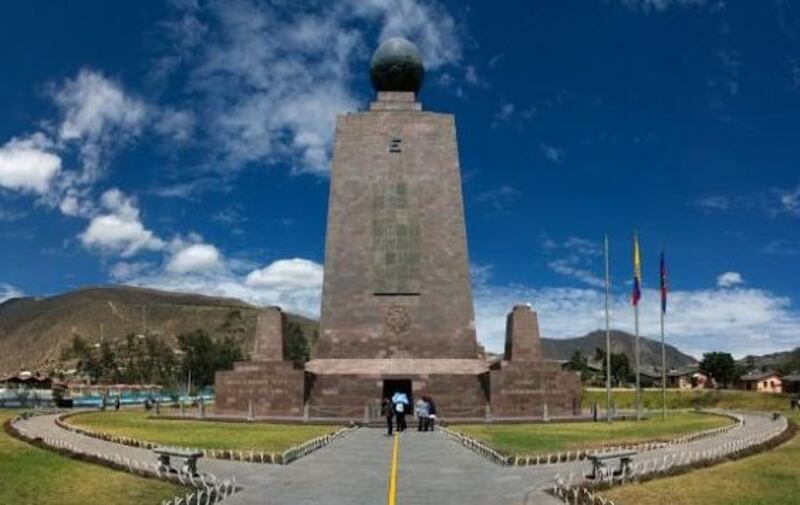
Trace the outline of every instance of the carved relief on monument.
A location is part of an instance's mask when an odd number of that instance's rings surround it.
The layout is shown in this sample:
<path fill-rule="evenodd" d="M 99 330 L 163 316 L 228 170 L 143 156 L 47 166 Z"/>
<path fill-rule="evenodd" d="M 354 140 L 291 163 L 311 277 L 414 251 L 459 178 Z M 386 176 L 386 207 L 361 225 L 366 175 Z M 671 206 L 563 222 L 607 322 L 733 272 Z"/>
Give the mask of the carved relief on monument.
<path fill-rule="evenodd" d="M 392 181 L 379 189 L 373 197 L 373 227 L 375 282 L 375 295 L 410 295 L 419 294 L 420 288 L 419 270 L 420 250 L 420 228 L 416 214 L 409 204 L 408 185 L 402 181 Z"/>
<path fill-rule="evenodd" d="M 411 328 L 411 319 L 408 311 L 404 306 L 393 305 L 388 308 L 384 321 L 385 333 L 392 335 L 400 335 L 405 333 Z"/>

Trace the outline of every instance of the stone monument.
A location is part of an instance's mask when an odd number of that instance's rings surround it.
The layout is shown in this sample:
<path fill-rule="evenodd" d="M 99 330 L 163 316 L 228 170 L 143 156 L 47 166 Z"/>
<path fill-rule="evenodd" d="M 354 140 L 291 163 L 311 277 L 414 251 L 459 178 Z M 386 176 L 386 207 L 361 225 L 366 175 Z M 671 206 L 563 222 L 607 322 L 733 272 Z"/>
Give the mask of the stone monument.
<path fill-rule="evenodd" d="M 251 404 L 256 416 L 295 416 L 303 412 L 306 417 L 363 419 L 383 397 L 401 389 L 414 397 L 425 394 L 434 396 L 441 416 L 449 418 L 519 417 L 541 417 L 544 409 L 552 416 L 577 414 L 581 392 L 579 378 L 542 359 L 536 314 L 526 306 L 516 306 L 509 316 L 504 360 L 490 365 L 476 337 L 454 116 L 424 110 L 416 98 L 424 77 L 424 66 L 415 46 L 403 38 L 384 40 L 373 57 L 369 73 L 378 96 L 367 111 L 338 116 L 331 176 L 319 341 L 303 371 L 282 360 L 282 320 L 277 309 L 268 309 L 259 316 L 256 342 L 251 362 L 237 363 L 234 371 L 217 373 L 217 413 L 243 415 Z"/>

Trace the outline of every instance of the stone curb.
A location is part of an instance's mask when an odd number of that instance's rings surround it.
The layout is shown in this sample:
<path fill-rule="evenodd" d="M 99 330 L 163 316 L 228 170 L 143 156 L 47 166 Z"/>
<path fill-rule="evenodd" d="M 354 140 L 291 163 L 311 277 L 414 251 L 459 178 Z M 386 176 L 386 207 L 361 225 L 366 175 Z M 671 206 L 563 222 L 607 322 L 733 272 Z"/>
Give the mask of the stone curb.
<path fill-rule="evenodd" d="M 486 443 L 462 433 L 445 428 L 441 428 L 450 438 L 497 464 L 505 466 L 531 466 L 561 463 L 575 461 L 583 461 L 590 454 L 623 450 L 635 450 L 643 452 L 664 448 L 676 444 L 692 442 L 704 438 L 715 436 L 743 426 L 742 417 L 735 414 L 709 410 L 702 412 L 727 417 L 737 422 L 728 425 L 681 436 L 667 441 L 655 441 L 607 446 L 590 449 L 583 449 L 552 453 L 525 455 L 508 455 L 503 453 Z"/>
<path fill-rule="evenodd" d="M 792 421 L 784 417 L 784 426 L 759 435 L 754 435 L 745 440 L 727 443 L 716 449 L 684 453 L 679 457 L 675 454 L 663 457 L 660 461 L 653 460 L 636 464 L 633 475 L 629 476 L 612 477 L 598 482 L 583 479 L 577 484 L 572 484 L 573 476 L 571 473 L 566 482 L 561 476 L 556 475 L 551 494 L 568 504 L 579 505 L 615 505 L 613 501 L 602 497 L 598 491 L 606 490 L 616 485 L 622 485 L 632 482 L 642 483 L 656 479 L 681 475 L 696 470 L 739 459 L 775 448 L 794 437 L 798 431 L 797 425 Z"/>
<path fill-rule="evenodd" d="M 212 474 L 202 475 L 198 477 L 180 471 L 175 473 L 161 471 L 158 465 L 142 463 L 118 456 L 112 457 L 86 452 L 69 443 L 62 440 L 31 436 L 23 429 L 15 425 L 18 421 L 28 419 L 36 415 L 47 415 L 47 413 L 35 414 L 31 415 L 26 413 L 7 420 L 2 427 L 12 437 L 40 449 L 52 451 L 62 456 L 81 461 L 100 465 L 116 471 L 124 471 L 141 477 L 170 482 L 194 489 L 193 491 L 177 495 L 171 499 L 163 501 L 161 505 L 209 505 L 219 502 L 238 491 L 235 482 L 235 477 L 221 482 Z"/>
<path fill-rule="evenodd" d="M 176 446 L 181 449 L 201 452 L 207 458 L 224 460 L 239 461 L 261 464 L 273 464 L 286 465 L 319 449 L 326 446 L 358 427 L 344 427 L 334 432 L 320 436 L 291 447 L 282 452 L 270 452 L 251 450 L 227 449 L 205 449 Z M 137 448 L 152 449 L 165 445 L 124 436 L 113 435 L 76 426 L 67 422 L 67 418 L 91 411 L 65 413 L 56 417 L 56 423 L 60 428 L 101 440 Z"/>

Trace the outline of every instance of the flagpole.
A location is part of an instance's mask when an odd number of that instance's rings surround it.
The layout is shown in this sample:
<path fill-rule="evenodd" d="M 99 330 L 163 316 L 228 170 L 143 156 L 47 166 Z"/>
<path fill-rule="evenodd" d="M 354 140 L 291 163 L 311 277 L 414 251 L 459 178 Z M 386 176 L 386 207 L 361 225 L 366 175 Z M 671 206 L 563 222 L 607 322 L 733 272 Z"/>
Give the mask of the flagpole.
<path fill-rule="evenodd" d="M 635 326 L 635 357 L 636 379 L 636 419 L 641 421 L 641 394 L 640 371 L 640 347 L 639 324 L 639 315 L 638 304 L 634 306 Z"/>
<path fill-rule="evenodd" d="M 635 404 L 636 402 L 636 417 L 637 421 L 641 420 L 641 392 L 640 369 L 640 346 L 639 323 L 639 311 L 638 306 L 642 288 L 641 283 L 641 275 L 640 256 L 638 238 L 638 234 L 634 232 L 634 288 L 636 291 L 634 303 L 635 343 L 635 363 L 636 385 Z"/>
<path fill-rule="evenodd" d="M 666 363 L 665 340 L 665 332 L 664 328 L 665 318 L 665 314 L 663 308 L 660 311 L 661 348 L 661 357 L 662 379 L 662 420 L 666 420 L 666 368 L 665 370 Z"/>
<path fill-rule="evenodd" d="M 609 307 L 610 289 L 609 256 L 609 252 L 608 235 L 606 234 L 604 238 L 605 274 L 605 312 L 606 334 L 606 351 L 605 355 L 606 365 L 606 416 L 609 423 L 612 421 L 611 405 L 611 356 L 610 333 L 610 311 Z"/>
<path fill-rule="evenodd" d="M 660 286 L 661 296 L 660 319 L 661 341 L 661 357 L 662 379 L 662 420 L 666 420 L 666 361 L 665 338 L 665 318 L 667 298 L 667 277 L 665 253 L 662 247 L 660 262 Z"/>

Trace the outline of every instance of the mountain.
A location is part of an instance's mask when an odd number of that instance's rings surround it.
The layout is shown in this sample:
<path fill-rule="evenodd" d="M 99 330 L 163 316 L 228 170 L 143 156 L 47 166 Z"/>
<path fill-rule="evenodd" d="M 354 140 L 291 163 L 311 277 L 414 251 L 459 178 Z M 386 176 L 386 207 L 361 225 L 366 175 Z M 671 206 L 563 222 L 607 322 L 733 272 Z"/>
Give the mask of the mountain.
<path fill-rule="evenodd" d="M 737 364 L 747 367 L 748 369 L 761 370 L 776 370 L 787 373 L 800 369 L 800 346 L 793 350 L 773 353 L 764 355 L 749 355 L 737 361 Z"/>
<path fill-rule="evenodd" d="M 575 350 L 579 350 L 585 357 L 593 358 L 597 348 L 605 349 L 606 332 L 598 330 L 581 337 L 564 339 L 542 338 L 543 353 L 548 359 L 568 360 Z M 623 331 L 611 330 L 611 345 L 612 353 L 623 352 L 628 355 L 631 364 L 634 364 L 635 348 L 635 336 Z M 660 368 L 661 358 L 661 343 L 641 336 L 640 341 L 640 358 L 642 366 L 656 366 Z M 666 345 L 666 361 L 667 369 L 678 368 L 697 363 L 693 357 L 683 353 L 671 345 Z"/>
<path fill-rule="evenodd" d="M 79 335 L 93 344 L 102 338 L 116 341 L 131 333 L 142 333 L 146 326 L 148 332 L 162 335 L 169 344 L 176 345 L 176 335 L 202 328 L 214 336 L 232 335 L 247 353 L 252 347 L 257 307 L 237 299 L 171 292 L 127 286 L 101 286 L 84 288 L 47 298 L 14 298 L 0 304 L 0 375 L 16 372 L 21 369 L 36 369 L 46 363 L 58 361 L 63 349 L 71 345 L 73 335 Z M 542 339 L 544 354 L 551 359 L 568 360 L 576 348 L 588 357 L 593 357 L 596 349 L 605 347 L 605 332 L 595 331 L 582 337 L 566 339 Z M 658 365 L 660 361 L 660 343 L 643 337 L 640 342 L 642 365 Z M 620 331 L 612 331 L 612 352 L 626 352 L 633 363 L 634 336 Z M 667 345 L 667 364 L 670 369 L 696 363 L 695 359 Z M 287 313 L 288 319 L 300 325 L 309 340 L 318 327 L 317 321 Z"/>
<path fill-rule="evenodd" d="M 101 286 L 84 288 L 47 298 L 14 298 L 0 304 L 0 374 L 12 373 L 22 369 L 37 369 L 44 363 L 51 363 L 58 360 L 63 349 L 70 346 L 74 335 L 79 335 L 90 342 L 99 342 L 101 337 L 116 341 L 131 333 L 142 333 L 146 326 L 148 332 L 162 335 L 169 344 L 175 345 L 177 335 L 201 328 L 215 336 L 232 335 L 247 353 L 252 347 L 257 307 L 236 299 L 170 292 L 126 286 Z M 292 314 L 287 314 L 289 320 L 299 323 L 308 337 L 316 327 L 316 321 Z"/>

